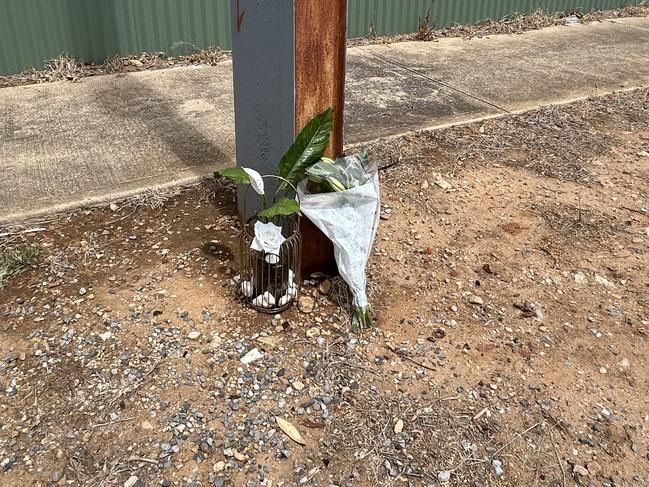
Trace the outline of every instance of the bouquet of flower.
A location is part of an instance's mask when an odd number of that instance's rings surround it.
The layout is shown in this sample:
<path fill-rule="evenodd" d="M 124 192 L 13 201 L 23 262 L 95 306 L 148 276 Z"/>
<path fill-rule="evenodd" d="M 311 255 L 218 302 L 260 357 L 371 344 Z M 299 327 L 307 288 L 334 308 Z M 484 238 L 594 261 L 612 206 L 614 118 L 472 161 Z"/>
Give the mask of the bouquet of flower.
<path fill-rule="evenodd" d="M 305 171 L 305 179 L 298 186 L 298 193 L 301 203 L 301 210 L 334 244 L 334 253 L 340 274 L 348 284 L 354 296 L 354 307 L 352 323 L 355 330 L 364 328 L 371 323 L 370 309 L 366 291 L 366 279 L 365 270 L 378 225 L 380 209 L 378 174 L 376 167 L 368 161 L 367 151 L 363 150 L 356 155 L 339 158 L 335 160 L 323 158 Z"/>

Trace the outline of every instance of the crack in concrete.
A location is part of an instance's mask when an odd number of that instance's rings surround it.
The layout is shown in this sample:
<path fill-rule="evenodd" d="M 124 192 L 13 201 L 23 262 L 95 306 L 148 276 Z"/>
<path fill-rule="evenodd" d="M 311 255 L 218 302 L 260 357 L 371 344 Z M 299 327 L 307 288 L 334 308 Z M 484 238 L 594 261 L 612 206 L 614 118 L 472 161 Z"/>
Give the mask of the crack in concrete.
<path fill-rule="evenodd" d="M 413 73 L 414 74 L 440 85 L 451 90 L 475 100 L 481 103 L 496 109 L 506 114 L 510 113 L 510 111 L 498 105 L 480 97 L 455 87 L 445 82 L 428 75 L 406 65 L 390 59 L 374 52 L 371 54 L 384 61 Z"/>

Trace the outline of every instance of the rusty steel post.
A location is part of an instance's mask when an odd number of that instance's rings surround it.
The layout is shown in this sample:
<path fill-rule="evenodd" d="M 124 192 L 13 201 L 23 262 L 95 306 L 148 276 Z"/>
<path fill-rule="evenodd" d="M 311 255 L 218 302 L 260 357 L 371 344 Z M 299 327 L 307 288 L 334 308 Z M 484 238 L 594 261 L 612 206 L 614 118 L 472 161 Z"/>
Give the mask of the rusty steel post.
<path fill-rule="evenodd" d="M 295 127 L 297 133 L 315 115 L 329 107 L 334 109 L 334 126 L 327 152 L 327 156 L 335 158 L 343 152 L 343 122 L 346 46 L 347 0 L 334 0 L 325 2 L 320 0 L 295 0 Z M 303 239 L 302 274 L 305 277 L 314 272 L 336 273 L 332 243 L 306 218 L 302 218 L 301 230 Z"/>

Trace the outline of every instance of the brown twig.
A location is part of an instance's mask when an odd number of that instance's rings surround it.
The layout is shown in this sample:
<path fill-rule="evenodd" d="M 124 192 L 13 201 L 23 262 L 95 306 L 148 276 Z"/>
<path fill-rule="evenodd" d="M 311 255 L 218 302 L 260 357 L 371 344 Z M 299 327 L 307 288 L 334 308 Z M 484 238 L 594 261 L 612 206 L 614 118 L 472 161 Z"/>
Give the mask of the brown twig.
<path fill-rule="evenodd" d="M 565 487 L 566 485 L 566 475 L 565 470 L 558 451 L 558 448 L 554 439 L 553 430 L 551 427 L 550 431 L 550 435 L 554 451 L 561 471 L 562 477 L 562 486 Z"/>

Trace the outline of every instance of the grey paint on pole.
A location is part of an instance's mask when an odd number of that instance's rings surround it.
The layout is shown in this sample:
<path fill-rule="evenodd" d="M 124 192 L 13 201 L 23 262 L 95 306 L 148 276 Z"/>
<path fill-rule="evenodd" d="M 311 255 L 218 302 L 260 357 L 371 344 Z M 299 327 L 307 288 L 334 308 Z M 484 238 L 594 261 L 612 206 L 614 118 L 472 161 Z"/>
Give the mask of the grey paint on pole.
<path fill-rule="evenodd" d="M 295 95 L 294 0 L 231 0 L 235 125 L 237 165 L 252 168 L 263 174 L 276 174 L 278 162 L 294 139 L 295 109 Z M 246 218 L 261 206 L 253 191 L 248 191 Z M 245 189 L 239 192 L 239 212 L 243 211 Z M 266 183 L 273 192 L 274 183 L 267 179 Z"/>

